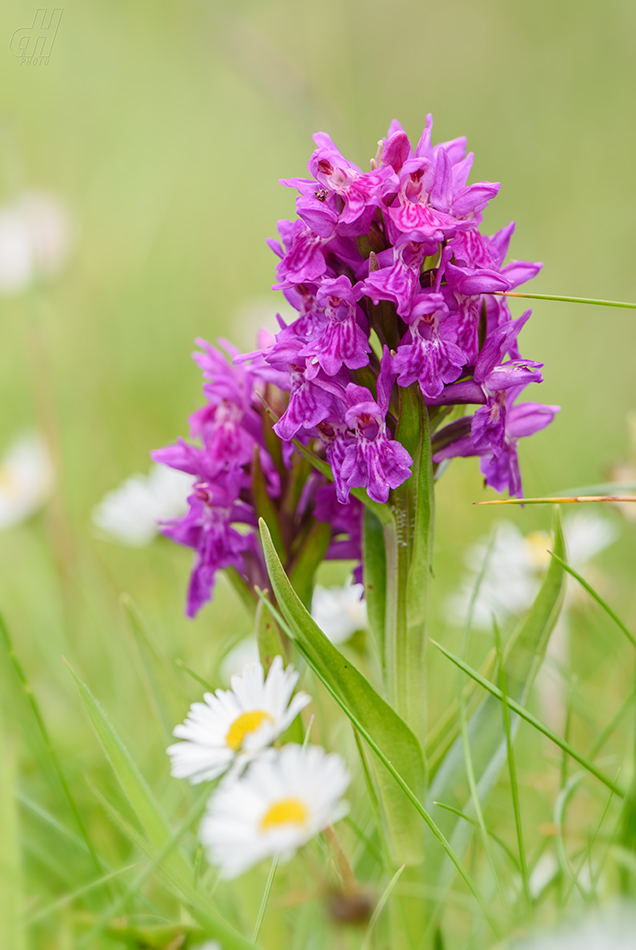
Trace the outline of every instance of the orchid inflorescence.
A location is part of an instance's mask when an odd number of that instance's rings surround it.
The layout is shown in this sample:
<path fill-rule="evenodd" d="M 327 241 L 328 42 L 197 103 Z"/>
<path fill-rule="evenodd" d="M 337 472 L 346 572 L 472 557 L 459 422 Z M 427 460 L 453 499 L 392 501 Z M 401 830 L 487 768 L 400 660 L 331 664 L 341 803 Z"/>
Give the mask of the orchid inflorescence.
<path fill-rule="evenodd" d="M 197 478 L 186 517 L 166 523 L 163 533 L 198 552 L 187 602 L 191 617 L 209 599 L 217 569 L 234 568 L 250 589 L 267 581 L 255 526 L 266 505 L 275 511 L 281 559 L 289 571 L 313 549 L 315 564 L 323 557 L 360 560 L 361 504 L 351 491 L 364 490 L 368 498 L 381 504 L 411 476 L 412 457 L 396 435 L 401 412 L 401 392 L 413 387 L 426 405 L 430 421 L 434 468 L 456 456 L 479 456 L 486 485 L 519 497 L 522 490 L 516 447 L 518 439 L 541 430 L 551 422 L 559 407 L 516 401 L 529 382 L 542 382 L 541 363 L 520 358 L 517 338 L 531 311 L 514 320 L 503 295 L 536 275 L 542 265 L 524 261 L 504 262 L 515 223 L 488 237 L 480 232 L 483 210 L 500 189 L 497 183 L 466 184 L 473 160 L 462 137 L 433 146 L 431 115 L 415 150 L 400 124 L 393 121 L 366 173 L 344 158 L 325 132 L 314 136 L 317 147 L 309 161 L 310 178 L 292 178 L 282 183 L 298 189 L 297 220 L 278 222 L 281 241 L 268 242 L 279 258 L 276 285 L 299 314 L 289 326 L 279 317 L 280 329 L 274 338 L 263 330 L 257 351 L 242 355 L 228 342 L 221 343 L 232 362 L 206 341 L 194 358 L 204 371 L 206 404 L 189 418 L 191 435 L 201 446 L 180 441 L 153 454 L 155 459 Z M 333 482 L 314 468 L 299 451 L 304 446 L 329 465 Z M 477 407 L 473 415 L 461 414 L 468 404 Z M 329 525 L 316 539 L 316 524 Z"/>

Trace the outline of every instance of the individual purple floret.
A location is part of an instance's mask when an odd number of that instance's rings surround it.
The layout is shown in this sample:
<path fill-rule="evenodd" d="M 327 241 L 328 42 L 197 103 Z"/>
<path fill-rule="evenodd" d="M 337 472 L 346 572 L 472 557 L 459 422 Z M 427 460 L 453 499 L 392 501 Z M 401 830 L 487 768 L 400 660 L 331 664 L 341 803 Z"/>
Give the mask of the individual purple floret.
<path fill-rule="evenodd" d="M 519 438 L 530 436 L 544 429 L 552 422 L 560 407 L 530 402 L 514 404 L 524 386 L 507 390 L 502 401 L 502 413 L 504 432 L 496 454 L 487 446 L 478 447 L 472 434 L 461 438 L 436 452 L 432 460 L 437 464 L 446 459 L 457 457 L 481 456 L 481 470 L 487 485 L 500 492 L 508 489 L 510 496 L 522 497 L 522 485 L 517 452 L 517 445 Z"/>
<path fill-rule="evenodd" d="M 464 353 L 457 344 L 457 320 L 451 316 L 441 293 L 419 294 L 408 317 L 409 329 L 402 341 L 393 360 L 393 368 L 398 377 L 398 385 L 406 387 L 417 381 L 425 397 L 434 398 L 442 392 L 444 385 L 455 381 L 461 374 L 466 361 Z"/>

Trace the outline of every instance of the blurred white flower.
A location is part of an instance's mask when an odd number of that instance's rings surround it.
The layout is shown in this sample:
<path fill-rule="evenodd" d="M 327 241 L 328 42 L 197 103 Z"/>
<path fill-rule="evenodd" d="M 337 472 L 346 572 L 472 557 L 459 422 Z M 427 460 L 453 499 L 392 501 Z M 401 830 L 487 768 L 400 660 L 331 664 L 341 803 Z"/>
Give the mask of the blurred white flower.
<path fill-rule="evenodd" d="M 240 675 L 246 665 L 260 662 L 257 642 L 255 636 L 249 636 L 244 638 L 229 651 L 222 660 L 219 666 L 219 674 L 222 680 L 229 683 L 234 675 Z"/>
<path fill-rule="evenodd" d="M 173 734 L 184 741 L 172 745 L 167 749 L 172 761 L 171 775 L 178 778 L 188 778 L 192 785 L 217 778 L 231 767 L 234 775 L 286 730 L 298 714 L 312 699 L 301 691 L 291 698 L 299 677 L 291 665 L 284 669 L 281 656 L 275 656 L 266 679 L 260 662 L 245 666 L 241 676 L 232 676 L 230 690 L 217 689 L 214 694 L 204 693 L 204 703 L 194 703 L 184 723 L 176 726 Z"/>
<path fill-rule="evenodd" d="M 316 584 L 313 595 L 311 615 L 317 624 L 332 643 L 339 644 L 349 639 L 356 631 L 366 629 L 368 623 L 366 602 L 363 598 L 364 588 L 363 584 L 353 584 L 351 577 L 345 586 L 335 586 L 328 588 Z"/>
<path fill-rule="evenodd" d="M 569 925 L 564 925 L 549 933 L 542 933 L 514 943 L 511 950 L 636 950 L 636 909 L 631 905 L 625 904 L 589 911 L 584 919 Z"/>
<path fill-rule="evenodd" d="M 636 411 L 632 410 L 627 415 L 628 440 L 630 448 L 630 460 L 622 460 L 613 465 L 608 473 L 610 481 L 618 484 L 625 484 L 636 483 Z M 614 505 L 628 521 L 636 521 L 636 502 L 618 502 Z M 624 494 L 633 494 L 633 491 L 617 488 L 617 493 Z"/>
<path fill-rule="evenodd" d="M 184 514 L 187 508 L 187 498 L 191 491 L 194 480 L 192 476 L 163 465 L 153 465 L 148 475 L 134 474 L 127 479 L 116 489 L 106 494 L 100 503 L 92 511 L 92 521 L 102 531 L 113 539 L 132 547 L 142 547 L 150 543 L 159 532 L 158 521 L 176 518 Z"/>
<path fill-rule="evenodd" d="M 55 196 L 44 192 L 26 192 L 13 202 L 0 208 L 0 294 L 15 294 L 25 290 L 37 279 L 53 277 L 61 268 L 67 259 L 72 242 L 72 225 L 70 213 L 64 204 Z"/>
<path fill-rule="evenodd" d="M 553 543 L 551 535 L 545 532 L 533 532 L 524 536 L 513 522 L 503 520 L 495 527 L 495 540 L 484 539 L 467 550 L 465 561 L 468 571 L 459 590 L 447 600 L 446 619 L 461 626 L 465 621 L 475 586 L 490 547 L 488 562 L 473 609 L 473 627 L 491 630 L 493 614 L 500 624 L 529 608 L 537 595 L 543 575 L 550 561 L 549 551 Z M 564 518 L 564 530 L 568 561 L 580 573 L 591 559 L 612 544 L 620 533 L 613 522 L 592 512 L 581 511 Z"/>
<path fill-rule="evenodd" d="M 221 877 L 234 878 L 268 855 L 280 854 L 283 860 L 289 859 L 296 850 L 325 828 L 344 817 L 349 808 L 342 798 L 350 782 L 350 776 L 342 758 L 336 754 L 327 754 L 321 747 L 287 744 L 280 751 L 271 750 L 255 761 L 244 776 L 230 785 L 221 785 L 211 799 L 201 829 L 201 837 L 211 861 L 219 866 Z"/>
<path fill-rule="evenodd" d="M 51 493 L 54 482 L 54 470 L 49 450 L 43 438 L 36 432 L 24 432 L 13 442 L 0 462 L 0 531 L 24 520 L 42 506 Z"/>

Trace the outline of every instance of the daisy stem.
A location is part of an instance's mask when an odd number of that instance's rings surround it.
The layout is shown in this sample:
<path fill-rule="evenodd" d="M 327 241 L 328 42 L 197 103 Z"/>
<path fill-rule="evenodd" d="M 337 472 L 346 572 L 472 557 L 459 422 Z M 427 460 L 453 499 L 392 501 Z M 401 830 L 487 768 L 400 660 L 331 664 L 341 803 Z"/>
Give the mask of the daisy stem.
<path fill-rule="evenodd" d="M 329 825 L 322 832 L 323 836 L 330 846 L 340 873 L 347 889 L 354 890 L 358 890 L 358 883 L 354 872 L 347 857 L 337 834 L 333 826 Z"/>

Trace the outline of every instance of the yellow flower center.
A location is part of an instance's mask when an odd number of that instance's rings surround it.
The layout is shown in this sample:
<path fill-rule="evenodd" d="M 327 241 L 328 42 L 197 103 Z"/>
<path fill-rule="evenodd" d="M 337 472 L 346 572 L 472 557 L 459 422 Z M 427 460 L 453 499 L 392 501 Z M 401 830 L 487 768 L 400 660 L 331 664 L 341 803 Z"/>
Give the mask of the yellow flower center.
<path fill-rule="evenodd" d="M 10 498 L 15 497 L 18 493 L 19 485 L 13 473 L 5 467 L 0 466 L 0 491 Z"/>
<path fill-rule="evenodd" d="M 553 540 L 551 535 L 544 531 L 536 531 L 528 534 L 525 539 L 527 552 L 529 556 L 533 566 L 537 570 L 541 570 L 547 566 L 551 560 L 548 550 L 553 544 Z"/>
<path fill-rule="evenodd" d="M 253 710 L 241 714 L 231 725 L 226 735 L 225 740 L 227 746 L 235 751 L 240 750 L 246 736 L 255 731 L 266 721 L 273 722 L 273 717 L 267 712 L 260 710 Z"/>
<path fill-rule="evenodd" d="M 260 821 L 260 827 L 262 831 L 266 831 L 278 826 L 288 824 L 305 825 L 309 816 L 309 811 L 304 803 L 300 799 L 293 797 L 289 797 L 278 801 L 271 805 Z"/>

